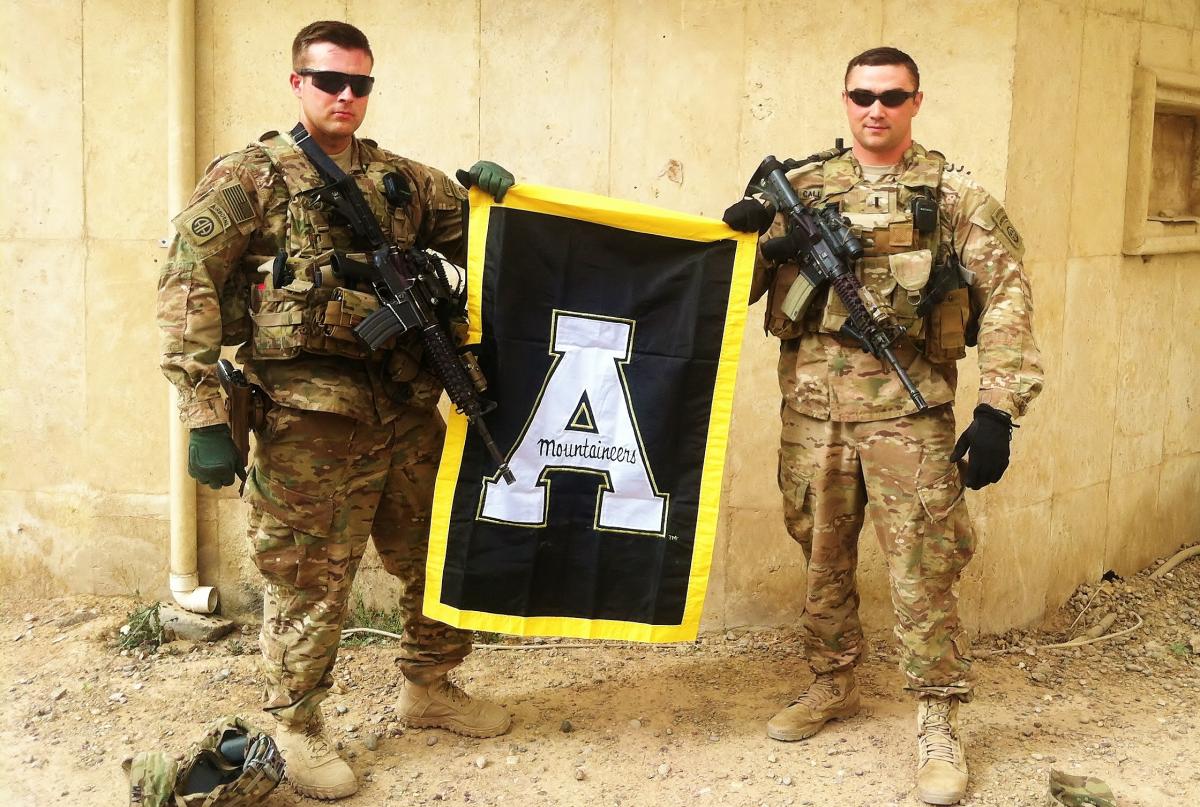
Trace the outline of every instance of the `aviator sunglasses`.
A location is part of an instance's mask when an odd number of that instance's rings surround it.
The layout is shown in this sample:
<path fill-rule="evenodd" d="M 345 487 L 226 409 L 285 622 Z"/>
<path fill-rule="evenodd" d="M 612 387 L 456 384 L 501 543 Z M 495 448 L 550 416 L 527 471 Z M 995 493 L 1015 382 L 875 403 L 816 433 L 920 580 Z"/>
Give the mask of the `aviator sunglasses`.
<path fill-rule="evenodd" d="M 356 97 L 365 97 L 370 94 L 375 80 L 372 76 L 349 74 L 336 71 L 317 70 L 309 68 L 303 68 L 296 71 L 300 76 L 309 76 L 314 86 L 326 93 L 334 95 L 340 94 L 345 87 L 349 86 Z"/>
<path fill-rule="evenodd" d="M 878 94 L 862 89 L 846 90 L 847 97 L 858 106 L 866 108 L 872 106 L 877 100 L 882 103 L 884 107 L 891 108 L 899 107 L 909 99 L 915 97 L 918 91 L 907 91 L 900 89 L 891 89 Z"/>

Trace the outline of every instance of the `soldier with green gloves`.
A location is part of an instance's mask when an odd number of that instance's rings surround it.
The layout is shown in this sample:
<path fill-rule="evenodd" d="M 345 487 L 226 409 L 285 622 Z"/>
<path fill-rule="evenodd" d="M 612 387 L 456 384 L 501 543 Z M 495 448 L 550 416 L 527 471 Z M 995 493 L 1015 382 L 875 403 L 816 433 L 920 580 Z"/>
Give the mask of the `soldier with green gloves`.
<path fill-rule="evenodd" d="M 471 634 L 425 618 L 421 612 L 430 511 L 443 425 L 435 406 L 442 389 L 424 357 L 419 334 L 405 333 L 384 349 L 369 351 L 355 337 L 352 328 L 379 306 L 376 296 L 343 280 L 331 265 L 335 255 L 362 251 L 348 223 L 313 193 L 326 183 L 296 143 L 307 135 L 356 183 L 382 228 L 402 248 L 434 249 L 461 266 L 465 261 L 466 191 L 446 174 L 357 138 L 373 85 L 373 56 L 364 33 L 346 23 L 322 20 L 302 28 L 293 43 L 290 88 L 299 101 L 300 124 L 291 135 L 274 132 L 212 163 L 175 225 L 178 232 L 159 282 L 158 319 L 163 338 L 162 370 L 180 392 L 180 416 L 191 430 L 187 465 L 194 479 L 215 489 L 232 483 L 242 469 L 221 400 L 215 369 L 222 345 L 241 345 L 237 355 L 248 381 L 258 386 L 269 401 L 245 485 L 252 552 L 265 581 L 261 644 L 267 688 L 265 709 L 279 722 L 272 732 L 287 763 L 287 775 L 299 792 L 317 798 L 340 798 L 356 791 L 356 778 L 323 729 L 320 705 L 330 686 L 351 587 L 370 534 L 385 568 L 404 582 L 405 629 L 398 663 L 405 679 L 397 712 L 412 725 L 443 727 L 466 735 L 485 738 L 507 732 L 511 718 L 497 705 L 466 695 L 445 677 L 471 651 Z M 479 162 L 460 177 L 501 199 L 514 176 L 493 163 Z"/>
<path fill-rule="evenodd" d="M 893 372 L 845 327 L 850 313 L 828 282 L 794 289 L 806 275 L 794 260 L 775 257 L 796 254 L 784 219 L 755 196 L 736 202 L 724 214 L 730 227 L 762 234 L 750 302 L 767 293 L 765 328 L 781 340 L 778 374 L 783 399 L 779 479 L 787 528 L 809 560 L 803 628 L 815 680 L 807 690 L 767 722 L 768 736 L 785 742 L 809 738 L 831 720 L 848 718 L 859 711 L 860 695 L 854 672 L 865 650 L 855 580 L 859 534 L 868 510 L 887 561 L 906 686 L 917 697 L 918 796 L 930 804 L 955 804 L 964 797 L 969 773 L 958 725 L 958 707 L 971 697 L 970 654 L 958 614 L 957 584 L 976 544 L 963 493 L 999 481 L 1008 464 L 1012 428 L 1042 388 L 1043 375 L 1032 331 L 1030 287 L 1021 265 L 1023 242 L 999 203 L 962 171 L 913 141 L 911 126 L 923 100 L 916 63 L 903 51 L 881 46 L 854 57 L 847 66 L 843 98 L 854 142 L 852 148 L 823 154 L 786 177 L 804 207 L 835 209 L 848 219 L 864 250 L 852 268 L 873 306 L 900 326 L 893 352 L 927 405 L 921 409 Z M 953 409 L 958 361 L 977 343 L 980 383 L 973 420 L 957 440 Z"/>

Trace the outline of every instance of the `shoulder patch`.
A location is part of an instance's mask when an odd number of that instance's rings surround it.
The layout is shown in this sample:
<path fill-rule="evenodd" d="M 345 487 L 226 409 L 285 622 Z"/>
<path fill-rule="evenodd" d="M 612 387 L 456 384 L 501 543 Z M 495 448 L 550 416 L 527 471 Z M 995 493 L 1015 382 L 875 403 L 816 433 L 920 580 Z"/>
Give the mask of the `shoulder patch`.
<path fill-rule="evenodd" d="M 207 192 L 201 199 L 178 215 L 173 221 L 178 232 L 194 246 L 202 246 L 215 239 L 226 231 L 254 218 L 254 209 L 249 197 L 242 185 L 235 179 L 231 179 Z"/>
<path fill-rule="evenodd" d="M 460 201 L 464 201 L 469 198 L 467 191 L 455 181 L 445 174 L 442 177 L 443 188 L 446 195 Z"/>
<path fill-rule="evenodd" d="M 989 196 L 971 215 L 970 221 L 995 235 L 1012 255 L 1019 259 L 1023 256 L 1024 244 L 1018 231 L 999 202 Z"/>
<path fill-rule="evenodd" d="M 180 214 L 174 221 L 177 231 L 187 240 L 195 246 L 201 246 L 212 240 L 230 227 L 232 223 L 218 206 L 210 205 L 207 199 Z"/>
<path fill-rule="evenodd" d="M 223 207 L 231 216 L 233 223 L 239 224 L 254 218 L 254 210 L 247 193 L 242 185 L 235 180 L 228 183 L 216 189 L 215 194 L 219 196 Z"/>

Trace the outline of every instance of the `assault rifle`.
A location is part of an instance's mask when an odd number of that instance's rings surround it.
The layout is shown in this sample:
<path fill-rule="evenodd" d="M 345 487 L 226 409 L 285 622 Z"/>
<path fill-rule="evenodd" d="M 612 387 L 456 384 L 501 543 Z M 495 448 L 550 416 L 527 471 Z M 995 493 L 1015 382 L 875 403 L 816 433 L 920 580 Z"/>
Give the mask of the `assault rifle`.
<path fill-rule="evenodd" d="M 439 259 L 429 252 L 413 249 L 403 252 L 387 238 L 353 178 L 340 170 L 299 122 L 290 134 L 298 147 L 307 155 L 327 184 L 312 194 L 332 207 L 347 221 L 357 241 L 367 246 L 369 263 L 356 262 L 342 256 L 335 256 L 334 272 L 369 281 L 381 305 L 353 329 L 357 338 L 374 351 L 390 339 L 416 329 L 420 334 L 433 369 L 457 410 L 468 418 L 496 463 L 501 476 L 511 485 L 515 480 L 482 417 L 496 405 L 479 394 L 486 385 L 473 357 L 458 356 L 441 315 L 454 300 Z M 408 185 L 400 174 L 394 172 L 383 177 L 388 196 L 405 195 Z"/>
<path fill-rule="evenodd" d="M 800 265 L 800 274 L 794 282 L 798 289 L 806 288 L 810 294 L 828 281 L 850 314 L 841 328 L 841 334 L 860 343 L 863 348 L 895 370 L 900 381 L 919 410 L 927 409 L 927 403 L 896 358 L 892 348 L 905 332 L 888 305 L 863 286 L 853 270 L 853 264 L 863 256 L 863 245 L 834 206 L 814 210 L 804 206 L 786 176 L 786 171 L 807 163 L 825 159 L 844 152 L 840 147 L 801 160 L 781 162 L 773 156 L 766 156 L 752 178 L 748 190 L 760 189 L 774 200 L 777 208 L 787 216 L 788 235 L 763 243 L 763 255 L 774 262 L 794 260 Z"/>

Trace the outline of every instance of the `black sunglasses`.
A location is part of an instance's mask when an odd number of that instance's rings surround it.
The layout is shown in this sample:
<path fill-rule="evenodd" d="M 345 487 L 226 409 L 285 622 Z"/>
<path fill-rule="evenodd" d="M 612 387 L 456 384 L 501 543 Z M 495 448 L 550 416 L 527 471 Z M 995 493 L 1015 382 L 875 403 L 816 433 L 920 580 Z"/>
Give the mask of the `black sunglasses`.
<path fill-rule="evenodd" d="M 340 94 L 348 85 L 354 95 L 361 98 L 369 95 L 373 87 L 375 78 L 371 76 L 344 73 L 335 71 L 316 70 L 308 68 L 297 69 L 297 74 L 310 77 L 314 86 L 326 93 L 334 95 Z"/>
<path fill-rule="evenodd" d="M 909 99 L 915 97 L 917 91 L 907 91 L 899 89 L 891 89 L 878 94 L 862 89 L 846 90 L 847 97 L 859 107 L 871 107 L 878 99 L 885 107 L 892 108 L 899 107 Z"/>

